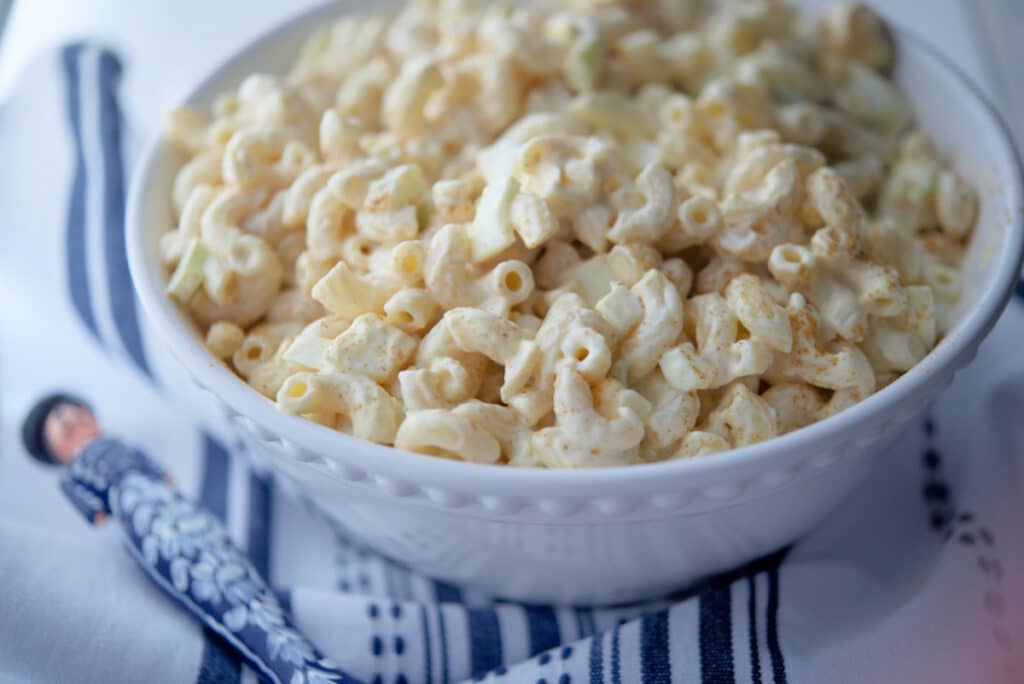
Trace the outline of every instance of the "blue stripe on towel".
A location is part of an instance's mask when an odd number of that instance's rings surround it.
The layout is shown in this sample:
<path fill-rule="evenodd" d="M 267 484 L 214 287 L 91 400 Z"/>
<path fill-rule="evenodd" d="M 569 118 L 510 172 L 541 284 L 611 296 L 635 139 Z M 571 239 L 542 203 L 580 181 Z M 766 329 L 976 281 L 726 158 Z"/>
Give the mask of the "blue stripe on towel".
<path fill-rule="evenodd" d="M 701 679 L 704 684 L 723 684 L 735 682 L 733 659 L 731 615 L 731 590 L 727 587 L 709 590 L 700 596 L 699 603 L 699 640 Z"/>
<path fill-rule="evenodd" d="M 240 662 L 238 657 L 232 649 L 218 636 L 204 627 L 205 640 L 196 684 L 222 684 L 240 681 Z"/>
<path fill-rule="evenodd" d="M 760 667 L 757 621 L 757 608 L 756 575 L 747 576 L 747 583 L 749 592 L 748 605 L 749 639 L 749 648 L 750 652 L 752 684 L 762 684 L 762 679 Z"/>
<path fill-rule="evenodd" d="M 425 680 L 425 684 L 433 684 L 432 658 L 431 647 L 431 638 L 428 620 L 427 610 L 425 606 L 421 606 L 421 625 L 423 637 L 424 664 Z"/>
<path fill-rule="evenodd" d="M 436 607 L 438 618 L 438 626 L 441 663 L 441 678 L 442 684 L 449 684 L 449 662 L 447 632 L 443 608 L 445 603 L 462 603 L 462 591 L 458 587 L 439 580 L 433 581 L 435 597 L 437 603 Z"/>
<path fill-rule="evenodd" d="M 438 618 L 441 666 L 442 670 L 441 675 L 441 680 L 442 684 L 448 684 L 449 680 L 449 664 L 447 636 L 444 614 L 444 607 L 442 603 L 438 603 L 436 607 Z"/>
<path fill-rule="evenodd" d="M 435 598 L 438 603 L 456 603 L 461 604 L 463 600 L 461 589 L 456 586 L 450 584 L 436 579 L 433 583 L 434 587 Z"/>
<path fill-rule="evenodd" d="M 1020 300 L 1024 300 L 1024 279 L 1020 279 L 1015 286 L 1014 291 L 1015 296 Z"/>
<path fill-rule="evenodd" d="M 577 607 L 574 610 L 576 618 L 578 633 L 578 638 L 582 638 L 594 635 L 596 632 L 593 615 L 593 608 Z"/>
<path fill-rule="evenodd" d="M 589 655 L 589 684 L 603 684 L 604 680 L 603 641 L 604 634 L 594 634 L 591 637 L 591 641 Z"/>
<path fill-rule="evenodd" d="M 264 478 L 251 469 L 248 478 L 249 493 L 248 506 L 248 529 L 247 552 L 254 566 L 269 585 L 272 581 L 271 575 L 272 541 L 272 523 L 274 488 L 274 479 L 268 474 Z M 278 591 L 278 597 L 284 611 L 289 615 L 293 615 L 290 590 Z"/>
<path fill-rule="evenodd" d="M 203 433 L 203 467 L 198 498 L 201 505 L 226 523 L 228 507 L 228 482 L 230 469 L 229 454 L 221 444 L 208 434 Z M 204 627 L 205 641 L 197 680 L 197 684 L 231 684 L 241 680 L 241 662 L 239 656 L 232 650 L 225 646 L 218 636 L 208 629 Z"/>
<path fill-rule="evenodd" d="M 644 616 L 641 622 L 641 671 L 643 684 L 671 684 L 671 663 L 669 655 L 669 615 L 666 609 L 653 614 Z"/>
<path fill-rule="evenodd" d="M 228 484 L 230 465 L 229 455 L 223 445 L 207 433 L 203 433 L 203 468 L 198 499 L 202 506 L 225 522 L 227 521 L 228 501 Z"/>
<path fill-rule="evenodd" d="M 472 608 L 467 610 L 467 616 L 469 636 L 471 674 L 474 676 L 483 674 L 495 668 L 502 663 L 503 657 L 502 637 L 497 612 L 492 608 Z"/>
<path fill-rule="evenodd" d="M 573 609 L 577 628 L 577 638 L 583 638 L 587 633 L 585 619 L 583 612 L 583 608 L 577 607 Z"/>
<path fill-rule="evenodd" d="M 557 647 L 561 644 L 561 637 L 557 617 L 554 610 L 547 606 L 540 606 L 526 605 L 522 607 L 526 613 L 528 628 L 530 655 L 536 655 L 541 652 Z"/>
<path fill-rule="evenodd" d="M 90 290 L 86 265 L 86 241 L 85 237 L 87 173 L 84 154 L 81 123 L 81 92 L 80 59 L 83 48 L 82 44 L 72 44 L 62 50 L 62 62 L 66 83 L 67 113 L 74 145 L 74 173 L 67 211 L 65 232 L 66 246 L 66 268 L 70 298 L 79 318 L 95 339 L 100 340 L 95 315 L 92 309 Z"/>
<path fill-rule="evenodd" d="M 251 471 L 248 478 L 249 493 L 247 553 L 254 566 L 267 582 L 271 582 L 270 571 L 273 487 L 273 480 L 269 477 L 263 477 Z"/>
<path fill-rule="evenodd" d="M 778 630 L 779 586 L 778 565 L 768 571 L 769 592 L 766 610 L 766 636 L 772 667 L 773 677 L 775 684 L 786 684 L 787 680 L 786 670 L 779 639 Z"/>
<path fill-rule="evenodd" d="M 612 684 L 621 684 L 620 642 L 621 623 L 613 629 L 611 640 L 611 660 L 610 664 L 611 674 L 611 680 Z"/>
<path fill-rule="evenodd" d="M 293 599 L 291 589 L 275 589 L 274 592 L 284 612 L 290 616 L 293 616 Z"/>
<path fill-rule="evenodd" d="M 100 134 L 102 146 L 104 177 L 103 212 L 105 231 L 105 256 L 111 312 L 121 341 L 135 365 L 147 375 L 152 376 L 144 350 L 135 301 L 135 295 L 129 272 L 125 242 L 124 217 L 124 172 L 121 135 L 122 118 L 117 99 L 117 93 L 121 72 L 120 62 L 112 52 L 103 49 L 99 56 Z"/>

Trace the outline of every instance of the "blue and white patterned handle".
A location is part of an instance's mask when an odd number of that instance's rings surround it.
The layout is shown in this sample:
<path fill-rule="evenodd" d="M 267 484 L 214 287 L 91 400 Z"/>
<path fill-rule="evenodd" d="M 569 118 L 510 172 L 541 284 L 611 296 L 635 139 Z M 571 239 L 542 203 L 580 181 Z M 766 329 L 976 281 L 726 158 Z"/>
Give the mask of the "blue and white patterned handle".
<path fill-rule="evenodd" d="M 69 466 L 61 487 L 75 505 L 92 524 L 108 517 L 121 527 L 128 549 L 150 578 L 227 642 L 266 679 L 275 684 L 359 684 L 327 658 L 292 624 L 272 591 L 247 558 L 230 539 L 221 521 L 179 493 L 169 482 L 164 472 L 143 454 L 115 440 L 104 438 L 88 444 Z"/>

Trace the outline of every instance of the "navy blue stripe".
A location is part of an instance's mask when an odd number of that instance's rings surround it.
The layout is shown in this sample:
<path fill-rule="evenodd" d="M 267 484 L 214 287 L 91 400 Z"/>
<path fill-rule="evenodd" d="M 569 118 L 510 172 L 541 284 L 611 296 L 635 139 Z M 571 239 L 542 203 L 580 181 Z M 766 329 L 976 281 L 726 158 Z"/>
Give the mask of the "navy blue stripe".
<path fill-rule="evenodd" d="M 431 638 L 426 607 L 421 605 L 421 622 L 424 646 L 424 658 L 425 684 L 432 684 L 433 681 L 431 643 Z"/>
<path fill-rule="evenodd" d="M 247 552 L 254 566 L 267 582 L 271 582 L 270 569 L 270 554 L 272 519 L 273 480 L 269 476 L 264 478 L 251 471 L 249 477 L 248 528 Z"/>
<path fill-rule="evenodd" d="M 551 607 L 526 605 L 524 608 L 528 625 L 530 655 L 535 655 L 541 652 L 557 647 L 561 642 L 560 632 L 555 612 Z"/>
<path fill-rule="evenodd" d="M 198 498 L 200 504 L 207 510 L 226 522 L 228 505 L 229 454 L 220 443 L 208 434 L 203 433 L 203 465 Z M 231 650 L 214 634 L 208 630 L 203 630 L 207 637 L 205 641 L 197 680 L 197 684 L 230 684 L 241 680 L 241 662 L 239 656 Z"/>
<path fill-rule="evenodd" d="M 757 621 L 757 605 L 756 576 L 748 576 L 747 583 L 749 592 L 748 607 L 749 639 L 749 646 L 751 662 L 752 684 L 762 684 L 762 678 L 760 666 Z"/>
<path fill-rule="evenodd" d="M 592 634 L 589 655 L 589 680 L 590 684 L 603 684 L 604 680 L 603 655 L 603 634 Z"/>
<path fill-rule="evenodd" d="M 621 625 L 617 625 L 612 633 L 611 646 L 611 662 L 610 664 L 612 684 L 621 684 L 620 644 L 620 635 Z"/>
<path fill-rule="evenodd" d="M 642 683 L 647 684 L 671 684 L 671 666 L 669 650 L 669 616 L 668 611 L 661 611 L 652 615 L 645 616 L 641 622 L 641 663 Z"/>
<path fill-rule="evenodd" d="M 768 574 L 769 592 L 766 610 L 766 637 L 772 668 L 773 677 L 775 684 L 785 684 L 787 680 L 785 665 L 780 645 L 778 631 L 779 587 L 778 566 L 770 569 Z"/>
<path fill-rule="evenodd" d="M 100 120 L 104 175 L 105 262 L 112 316 L 121 341 L 135 365 L 147 375 L 152 375 L 144 350 L 135 301 L 135 295 L 129 272 L 125 242 L 124 217 L 124 175 L 121 134 L 122 116 L 117 100 L 117 90 L 121 73 L 120 61 L 110 52 L 103 49 L 99 58 Z"/>
<path fill-rule="evenodd" d="M 457 603 L 461 604 L 463 600 L 462 592 L 460 588 L 445 582 L 438 580 L 433 581 L 436 602 L 441 603 Z"/>
<path fill-rule="evenodd" d="M 223 684 L 227 682 L 236 682 L 240 680 L 240 661 L 235 651 L 231 648 L 218 636 L 208 629 L 204 629 L 205 640 L 196 684 Z"/>
<path fill-rule="evenodd" d="M 585 619 L 583 612 L 583 608 L 575 607 L 574 612 L 576 622 L 578 638 L 584 638 L 587 634 Z"/>
<path fill-rule="evenodd" d="M 437 610 L 440 642 L 441 671 L 441 678 L 442 684 L 448 684 L 449 680 L 448 647 L 445 621 L 443 609 L 443 606 L 440 602 L 436 607 Z"/>
<path fill-rule="evenodd" d="M 701 679 L 704 684 L 723 684 L 735 682 L 733 659 L 731 619 L 731 593 L 729 587 L 707 591 L 701 595 L 699 605 L 699 644 L 701 668 Z"/>
<path fill-rule="evenodd" d="M 204 457 L 202 474 L 198 498 L 201 505 L 223 521 L 227 522 L 227 504 L 230 457 L 223 445 L 207 433 L 203 433 L 203 451 Z"/>
<path fill-rule="evenodd" d="M 276 589 L 275 594 L 284 612 L 290 616 L 293 616 L 293 603 L 292 594 L 290 589 Z"/>
<path fill-rule="evenodd" d="M 1024 279 L 1020 279 L 1016 284 L 1014 289 L 1014 293 L 1017 298 L 1024 300 Z"/>
<path fill-rule="evenodd" d="M 67 87 L 67 113 L 74 144 L 74 173 L 67 212 L 65 229 L 66 251 L 66 266 L 70 298 L 80 320 L 96 339 L 100 340 L 94 313 L 92 309 L 90 289 L 86 265 L 86 246 L 85 235 L 87 171 L 85 164 L 81 125 L 81 82 L 79 68 L 82 44 L 67 46 L 62 52 L 62 61 Z"/>
<path fill-rule="evenodd" d="M 440 645 L 441 669 L 441 678 L 442 684 L 448 684 L 449 680 L 448 646 L 447 639 L 447 634 L 443 609 L 443 603 L 462 603 L 462 592 L 458 587 L 436 579 L 433 583 L 437 608 Z"/>
<path fill-rule="evenodd" d="M 474 676 L 486 673 L 503 663 L 503 650 L 502 639 L 498 617 L 496 611 L 492 608 L 468 609 L 467 615 L 470 644 L 470 658 L 471 672 Z"/>
<path fill-rule="evenodd" d="M 580 638 L 582 638 L 596 634 L 596 629 L 593 616 L 593 608 L 578 607 L 574 609 Z"/>

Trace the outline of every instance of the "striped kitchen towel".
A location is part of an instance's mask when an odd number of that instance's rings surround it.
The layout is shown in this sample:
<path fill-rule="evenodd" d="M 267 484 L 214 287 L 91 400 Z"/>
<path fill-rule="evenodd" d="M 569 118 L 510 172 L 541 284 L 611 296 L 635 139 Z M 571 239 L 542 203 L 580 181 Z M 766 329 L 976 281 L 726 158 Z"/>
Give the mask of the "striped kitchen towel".
<path fill-rule="evenodd" d="M 859 494 L 793 547 L 653 603 L 612 607 L 519 605 L 425 578 L 369 551 L 267 479 L 248 470 L 239 445 L 142 322 L 126 271 L 122 212 L 131 143 L 118 103 L 122 64 L 113 52 L 77 43 L 34 63 L 0 109 L 0 200 L 6 226 L 0 257 L 0 601 L 0 680 L 52 682 L 239 682 L 256 680 L 224 646 L 158 593 L 120 548 L 114 531 L 87 529 L 58 492 L 55 473 L 29 460 L 18 440 L 18 424 L 33 401 L 54 387 L 74 391 L 94 404 L 103 423 L 162 463 L 181 485 L 227 522 L 232 534 L 275 585 L 298 623 L 328 655 L 365 682 L 445 684 L 469 679 L 550 684 L 698 682 L 1024 682 L 1021 476 L 1024 454 L 1024 361 L 1017 348 L 1024 332 L 1024 297 L 1016 299 L 975 362 L 903 437 Z"/>

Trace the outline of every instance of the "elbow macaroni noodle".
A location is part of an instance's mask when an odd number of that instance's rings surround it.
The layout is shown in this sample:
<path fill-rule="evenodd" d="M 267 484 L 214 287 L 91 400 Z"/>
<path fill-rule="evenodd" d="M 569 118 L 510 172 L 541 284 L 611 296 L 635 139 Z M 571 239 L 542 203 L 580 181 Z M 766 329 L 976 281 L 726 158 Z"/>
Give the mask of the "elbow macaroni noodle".
<path fill-rule="evenodd" d="M 702 456 L 763 441 L 832 415 L 871 394 L 920 362 L 950 326 L 960 287 L 959 265 L 978 214 L 977 194 L 915 126 L 911 104 L 886 76 L 894 51 L 883 22 L 862 4 L 836 6 L 819 17 L 803 16 L 780 0 L 724 4 L 689 0 L 482 2 L 414 1 L 394 17 L 353 15 L 316 32 L 287 76 L 253 75 L 217 100 L 209 114 L 180 109 L 168 117 L 167 138 L 186 158 L 170 190 L 176 227 L 160 241 L 172 296 L 194 318 L 210 351 L 283 411 L 382 444 L 447 458 L 513 466 L 590 467 Z"/>

